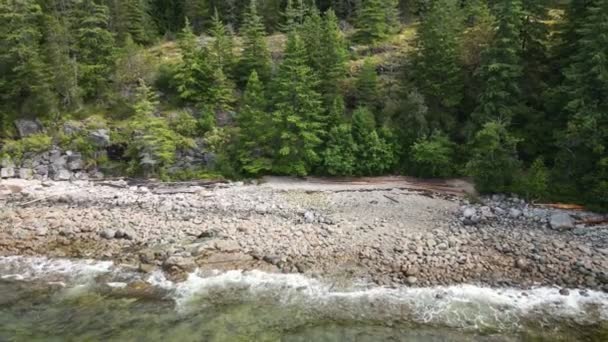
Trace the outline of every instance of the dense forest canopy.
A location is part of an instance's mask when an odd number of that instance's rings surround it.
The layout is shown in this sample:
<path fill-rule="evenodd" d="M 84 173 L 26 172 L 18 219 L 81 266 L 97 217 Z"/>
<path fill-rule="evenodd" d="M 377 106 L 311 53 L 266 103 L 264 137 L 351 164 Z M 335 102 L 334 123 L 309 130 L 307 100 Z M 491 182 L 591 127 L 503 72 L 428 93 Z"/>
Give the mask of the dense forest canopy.
<path fill-rule="evenodd" d="M 401 173 L 423 177 L 471 176 L 481 192 L 516 192 L 530 199 L 576 201 L 598 209 L 608 208 L 608 0 L 281 0 L 0 0 L 0 135 L 3 158 L 20 159 L 26 152 L 53 144 L 87 154 L 90 164 L 101 167 L 113 161 L 125 164 L 124 171 L 138 175 L 147 164 L 157 176 L 172 178 L 177 151 L 195 146 L 198 139 L 216 156 L 212 167 L 205 170 L 229 177 L 257 176 L 265 174 L 357 176 Z M 89 128 L 107 127 L 115 144 L 127 147 L 118 162 L 97 155 L 82 135 L 69 135 L 60 129 L 64 123 L 77 121 Z M 24 118 L 40 120 L 48 130 L 27 138 L 18 138 L 13 121 Z"/>

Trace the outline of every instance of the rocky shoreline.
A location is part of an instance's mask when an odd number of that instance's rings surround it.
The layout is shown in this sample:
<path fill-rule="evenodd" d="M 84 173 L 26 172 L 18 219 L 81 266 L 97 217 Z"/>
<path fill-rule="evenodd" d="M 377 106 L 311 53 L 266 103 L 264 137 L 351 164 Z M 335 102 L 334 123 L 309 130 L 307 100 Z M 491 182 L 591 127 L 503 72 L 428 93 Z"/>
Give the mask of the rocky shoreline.
<path fill-rule="evenodd" d="M 204 270 L 258 269 L 273 272 L 299 273 L 331 280 L 338 286 L 356 279 L 369 281 L 382 286 L 426 286 L 468 283 L 493 286 L 511 286 L 525 288 L 539 285 L 603 290 L 608 293 L 608 226 L 584 224 L 599 221 L 592 213 L 565 211 L 533 206 L 520 199 L 501 196 L 483 198 L 481 203 L 471 204 L 464 197 L 446 193 L 415 190 L 399 183 L 373 184 L 305 182 L 288 179 L 275 179 L 258 185 L 238 183 L 195 183 L 166 185 L 155 183 L 128 184 L 125 180 L 97 182 L 84 181 L 62 182 L 26 180 L 7 180 L 0 182 L 0 255 L 32 255 L 109 260 L 147 272 L 160 268 L 177 281 L 196 268 Z"/>

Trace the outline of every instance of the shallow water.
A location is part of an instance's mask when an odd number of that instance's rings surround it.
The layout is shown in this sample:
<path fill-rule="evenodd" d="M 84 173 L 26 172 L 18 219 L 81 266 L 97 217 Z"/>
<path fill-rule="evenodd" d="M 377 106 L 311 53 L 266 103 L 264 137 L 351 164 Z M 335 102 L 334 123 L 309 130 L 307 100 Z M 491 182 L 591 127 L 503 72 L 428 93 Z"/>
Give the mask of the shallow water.
<path fill-rule="evenodd" d="M 167 280 L 161 272 L 143 276 L 107 262 L 58 260 L 13 257 L 0 259 L 0 341 L 561 341 L 608 341 L 608 294 L 591 291 L 585 294 L 573 289 L 569 296 L 561 296 L 556 288 L 542 288 L 527 290 L 482 288 L 470 285 L 450 287 L 385 289 L 358 284 L 338 289 L 331 284 L 297 275 L 271 274 L 256 271 L 209 274 L 192 273 L 185 283 L 175 284 Z M 151 286 L 145 286 L 141 280 L 148 282 Z"/>

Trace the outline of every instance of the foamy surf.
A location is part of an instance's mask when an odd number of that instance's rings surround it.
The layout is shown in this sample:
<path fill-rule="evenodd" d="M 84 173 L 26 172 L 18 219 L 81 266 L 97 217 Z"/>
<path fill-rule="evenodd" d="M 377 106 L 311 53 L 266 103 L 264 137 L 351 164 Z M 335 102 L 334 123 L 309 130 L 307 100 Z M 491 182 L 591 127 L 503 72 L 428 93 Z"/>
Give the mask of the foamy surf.
<path fill-rule="evenodd" d="M 125 289 L 132 280 L 144 280 L 152 286 L 160 289 L 176 302 L 175 307 L 179 314 L 186 315 L 217 305 L 225 305 L 239 303 L 255 303 L 265 307 L 281 308 L 285 313 L 334 321 L 375 322 L 402 324 L 418 324 L 478 331 L 488 329 L 495 331 L 518 331 L 530 323 L 550 326 L 567 322 L 583 325 L 604 324 L 608 321 L 608 294 L 602 292 L 573 290 L 566 296 L 560 294 L 559 288 L 537 288 L 526 290 L 511 288 L 492 288 L 469 285 L 423 288 L 391 288 L 375 287 L 364 284 L 354 284 L 348 288 L 336 289 L 331 282 L 310 278 L 297 274 L 277 274 L 258 271 L 231 271 L 222 273 L 206 274 L 197 271 L 190 274 L 185 282 L 175 283 L 167 279 L 160 270 L 147 275 L 124 270 L 110 262 L 22 257 L 0 257 L 0 278 L 13 281 L 45 281 L 50 284 L 62 283 L 63 291 L 72 297 L 90 291 L 102 279 L 107 287 L 115 289 Z"/>

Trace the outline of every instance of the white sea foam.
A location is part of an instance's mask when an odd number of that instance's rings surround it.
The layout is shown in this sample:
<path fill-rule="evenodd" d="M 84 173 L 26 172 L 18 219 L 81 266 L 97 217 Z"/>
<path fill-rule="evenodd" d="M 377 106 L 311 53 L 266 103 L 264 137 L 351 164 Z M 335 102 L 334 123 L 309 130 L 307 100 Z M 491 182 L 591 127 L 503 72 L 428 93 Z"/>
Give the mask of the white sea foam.
<path fill-rule="evenodd" d="M 533 320 L 537 321 L 566 320 L 587 324 L 608 321 L 608 294 L 603 292 L 571 290 L 568 296 L 561 295 L 558 288 L 543 287 L 526 290 L 511 288 L 494 288 L 465 285 L 444 287 L 412 288 L 404 287 L 395 289 L 369 286 L 356 286 L 346 289 L 335 289 L 331 283 L 297 274 L 274 274 L 257 271 L 231 271 L 220 273 L 206 274 L 195 272 L 189 275 L 186 281 L 179 283 L 170 282 L 161 271 L 155 271 L 145 279 L 152 285 L 164 290 L 174 297 L 177 309 L 182 312 L 189 312 L 214 303 L 231 302 L 252 302 L 295 309 L 299 313 L 331 319 L 411 322 L 472 329 L 486 328 L 513 330 L 520 326 L 523 321 Z M 111 262 L 21 257 L 0 257 L 0 277 L 21 280 L 48 279 L 55 282 L 62 281 L 75 290 L 70 293 L 79 293 L 99 275 L 110 274 L 107 284 L 112 287 L 123 287 L 127 284 L 118 269 Z"/>

